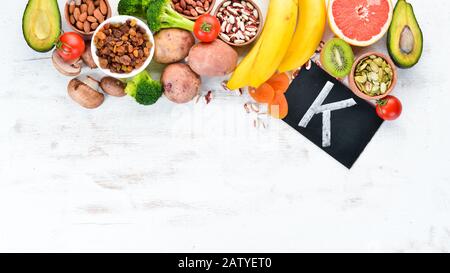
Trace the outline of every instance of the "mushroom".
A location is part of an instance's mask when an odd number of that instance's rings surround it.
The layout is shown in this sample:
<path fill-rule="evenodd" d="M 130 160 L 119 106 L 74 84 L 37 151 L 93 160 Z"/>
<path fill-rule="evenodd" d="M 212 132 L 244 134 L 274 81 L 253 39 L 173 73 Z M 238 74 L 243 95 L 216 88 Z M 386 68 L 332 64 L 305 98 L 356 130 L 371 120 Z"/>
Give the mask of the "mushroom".
<path fill-rule="evenodd" d="M 103 103 L 104 99 L 104 95 L 93 88 L 84 82 L 76 78 L 74 78 L 69 82 L 67 90 L 69 95 L 72 99 L 83 107 L 90 109 L 93 109 L 98 107 Z"/>
<path fill-rule="evenodd" d="M 64 61 L 55 50 L 52 55 L 52 62 L 55 68 L 62 74 L 66 76 L 78 76 L 81 72 L 81 66 L 79 60 L 80 59 L 73 61 L 75 62 L 69 63 Z"/>
<path fill-rule="evenodd" d="M 97 90 L 98 90 L 100 86 L 100 82 L 91 76 L 89 75 L 87 75 L 84 81 L 83 79 L 82 82 L 83 82 L 92 88 L 92 89 Z"/>
<path fill-rule="evenodd" d="M 100 86 L 104 92 L 112 96 L 118 97 L 122 97 L 126 95 L 125 90 L 126 84 L 123 82 L 115 78 L 111 77 L 103 77 L 100 83 Z"/>
<path fill-rule="evenodd" d="M 91 47 L 91 42 L 89 41 L 87 42 L 86 43 L 86 48 L 84 52 L 81 57 L 83 61 L 89 68 L 93 69 L 97 68 L 97 66 L 92 56 Z"/>

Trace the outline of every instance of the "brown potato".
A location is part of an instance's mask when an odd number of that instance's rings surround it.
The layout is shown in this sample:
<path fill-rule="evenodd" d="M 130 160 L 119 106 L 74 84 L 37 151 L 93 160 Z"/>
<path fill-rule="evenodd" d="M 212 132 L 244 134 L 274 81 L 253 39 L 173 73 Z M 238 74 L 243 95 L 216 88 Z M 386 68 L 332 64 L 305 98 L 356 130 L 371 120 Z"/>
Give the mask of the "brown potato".
<path fill-rule="evenodd" d="M 202 76 L 223 76 L 228 74 L 234 71 L 237 65 L 238 59 L 238 53 L 230 46 L 224 42 L 220 40 L 216 40 L 211 43 L 200 43 L 193 46 L 190 51 L 188 58 L 188 63 L 192 70 L 198 74 Z"/>
<path fill-rule="evenodd" d="M 159 63 L 164 64 L 168 64 L 178 62 L 182 60 L 187 57 L 191 48 L 195 43 L 195 39 L 191 32 L 179 29 L 165 29 L 160 31 L 154 36 L 155 44 L 155 51 L 154 60 Z"/>
<path fill-rule="evenodd" d="M 201 82 L 200 76 L 195 73 L 191 69 L 187 64 L 178 63 L 176 64 L 172 64 L 166 67 L 163 73 L 161 78 L 161 82 L 164 88 L 164 93 L 167 98 L 172 101 L 176 103 L 186 103 L 190 101 L 199 93 Z"/>

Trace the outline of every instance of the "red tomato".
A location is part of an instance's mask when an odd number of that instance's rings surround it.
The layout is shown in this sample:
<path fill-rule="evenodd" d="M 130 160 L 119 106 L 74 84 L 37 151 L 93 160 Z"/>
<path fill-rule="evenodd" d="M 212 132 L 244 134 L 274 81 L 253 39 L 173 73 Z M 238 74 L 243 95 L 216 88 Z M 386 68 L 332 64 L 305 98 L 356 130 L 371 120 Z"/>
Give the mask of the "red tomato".
<path fill-rule="evenodd" d="M 388 121 L 397 119 L 401 114 L 402 112 L 402 105 L 401 103 L 396 97 L 392 96 L 386 96 L 386 97 L 382 99 L 377 101 L 377 104 L 376 111 L 379 117 L 383 119 Z"/>
<path fill-rule="evenodd" d="M 85 49 L 85 43 L 82 37 L 78 34 L 74 32 L 65 32 L 59 39 L 59 41 L 57 47 L 58 53 L 63 60 L 68 61 L 75 60 L 77 59 L 84 53 Z"/>
<path fill-rule="evenodd" d="M 209 14 L 204 14 L 197 19 L 194 26 L 194 34 L 200 41 L 205 42 L 211 42 L 215 40 L 218 36 L 221 30 L 219 29 L 221 28 L 219 20 L 216 17 Z"/>

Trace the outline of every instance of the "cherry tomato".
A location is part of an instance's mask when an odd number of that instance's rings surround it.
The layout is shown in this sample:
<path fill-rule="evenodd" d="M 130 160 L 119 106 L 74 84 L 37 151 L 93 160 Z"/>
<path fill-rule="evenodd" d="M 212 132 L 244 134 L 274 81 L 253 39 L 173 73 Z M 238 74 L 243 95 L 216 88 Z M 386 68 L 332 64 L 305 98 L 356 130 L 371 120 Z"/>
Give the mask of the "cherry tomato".
<path fill-rule="evenodd" d="M 74 32 L 67 32 L 60 36 L 59 41 L 57 45 L 57 52 L 61 58 L 65 61 L 69 61 L 78 59 L 85 51 L 85 43 L 82 37 L 78 34 Z"/>
<path fill-rule="evenodd" d="M 221 28 L 219 20 L 216 17 L 209 14 L 204 14 L 197 19 L 194 26 L 194 34 L 200 41 L 205 42 L 211 42 L 215 40 L 218 36 L 221 30 L 219 29 Z"/>
<path fill-rule="evenodd" d="M 400 101 L 396 97 L 392 96 L 386 96 L 386 97 L 382 99 L 377 101 L 376 111 L 379 117 L 383 119 L 388 121 L 397 119 L 401 114 L 402 112 L 402 105 Z"/>

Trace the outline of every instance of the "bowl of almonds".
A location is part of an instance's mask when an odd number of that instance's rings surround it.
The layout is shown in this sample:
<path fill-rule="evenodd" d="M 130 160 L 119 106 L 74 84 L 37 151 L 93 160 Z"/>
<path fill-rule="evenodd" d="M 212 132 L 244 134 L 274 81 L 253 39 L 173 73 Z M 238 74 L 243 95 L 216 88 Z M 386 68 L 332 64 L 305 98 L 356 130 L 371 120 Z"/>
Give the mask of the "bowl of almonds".
<path fill-rule="evenodd" d="M 349 79 L 349 85 L 351 90 L 359 97 L 366 100 L 378 100 L 383 98 L 390 94 L 394 88 L 397 82 L 397 73 L 395 65 L 391 59 L 383 54 L 374 52 L 369 52 L 359 57 L 353 65 Z"/>
<path fill-rule="evenodd" d="M 106 0 L 68 0 L 65 6 L 65 18 L 68 24 L 73 30 L 81 35 L 86 38 L 90 38 L 101 23 L 112 16 L 112 11 L 109 2 Z"/>
<path fill-rule="evenodd" d="M 171 0 L 173 8 L 179 13 L 185 17 L 191 20 L 196 20 L 200 16 L 206 13 L 210 13 L 213 8 L 215 4 L 216 0 Z"/>
<path fill-rule="evenodd" d="M 253 42 L 259 35 L 262 29 L 262 14 L 261 10 L 255 2 L 250 0 L 225 0 L 220 3 L 215 11 L 215 15 L 218 19 L 221 25 L 221 31 L 219 35 L 220 39 L 232 46 L 244 46 Z"/>

